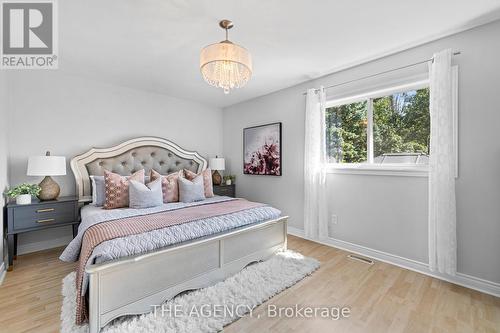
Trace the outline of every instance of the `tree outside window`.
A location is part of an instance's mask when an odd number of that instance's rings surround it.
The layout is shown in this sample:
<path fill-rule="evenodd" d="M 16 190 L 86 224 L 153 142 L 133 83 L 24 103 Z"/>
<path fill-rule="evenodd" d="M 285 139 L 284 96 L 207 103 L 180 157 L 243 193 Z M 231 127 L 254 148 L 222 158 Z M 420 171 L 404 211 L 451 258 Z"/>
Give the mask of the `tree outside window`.
<path fill-rule="evenodd" d="M 428 161 L 430 132 L 429 97 L 429 88 L 405 91 L 384 96 L 331 107 L 326 109 L 326 151 L 330 163 L 365 163 L 372 160 L 376 163 L 387 161 L 394 163 L 423 163 L 415 161 Z M 369 142 L 373 142 L 373 149 L 369 149 Z M 369 123 L 373 124 L 371 129 L 368 128 Z M 373 117 L 371 122 L 367 117 Z"/>

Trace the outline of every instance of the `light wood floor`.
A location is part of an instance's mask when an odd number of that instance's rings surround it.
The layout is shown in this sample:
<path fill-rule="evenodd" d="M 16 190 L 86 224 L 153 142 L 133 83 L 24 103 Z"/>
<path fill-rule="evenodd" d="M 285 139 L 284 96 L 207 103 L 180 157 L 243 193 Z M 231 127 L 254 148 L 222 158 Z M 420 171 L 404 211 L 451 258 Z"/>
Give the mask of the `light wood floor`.
<path fill-rule="evenodd" d="M 349 259 L 346 252 L 298 238 L 289 236 L 289 248 L 320 260 L 321 268 L 313 274 L 275 297 L 255 310 L 253 317 L 245 317 L 226 327 L 224 332 L 431 332 L 500 332 L 500 299 L 380 262 L 370 265 Z M 58 332 L 61 301 L 60 291 L 62 278 L 74 269 L 74 265 L 61 262 L 57 259 L 62 249 L 54 249 L 18 257 L 13 272 L 8 272 L 0 291 L 0 333 L 33 332 Z M 352 314 L 349 318 L 336 321 L 329 319 L 307 319 L 267 318 L 267 305 L 292 306 L 297 303 L 304 306 L 349 306 Z"/>

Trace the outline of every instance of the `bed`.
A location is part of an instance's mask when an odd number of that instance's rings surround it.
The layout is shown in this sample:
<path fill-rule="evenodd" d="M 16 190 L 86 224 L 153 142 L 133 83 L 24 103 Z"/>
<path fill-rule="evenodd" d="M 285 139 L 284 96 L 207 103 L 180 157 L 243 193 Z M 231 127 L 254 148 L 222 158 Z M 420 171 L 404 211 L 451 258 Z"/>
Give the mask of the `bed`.
<path fill-rule="evenodd" d="M 77 238 L 83 239 L 95 222 L 97 226 L 126 221 L 134 218 L 146 219 L 150 216 L 178 216 L 182 212 L 197 209 L 206 212 L 232 206 L 234 210 L 228 210 L 226 215 L 207 215 L 203 218 L 159 230 L 162 234 L 139 234 L 127 237 L 143 238 L 142 243 L 150 245 L 146 240 L 153 239 L 156 245 L 139 253 L 124 250 L 125 256 L 107 256 L 105 251 L 93 249 L 91 260 L 85 263 L 83 292 L 88 306 L 89 333 L 96 333 L 110 321 L 124 315 L 152 312 L 152 305 L 158 305 L 184 291 L 206 287 L 233 275 L 252 262 L 265 260 L 279 250 L 286 249 L 287 217 L 277 215 L 269 208 L 267 213 L 262 205 L 241 212 L 235 206 L 250 204 L 223 197 L 215 197 L 190 207 L 180 204 L 166 204 L 156 210 L 136 212 L 125 209 L 112 214 L 119 214 L 111 221 L 99 221 L 98 217 L 104 214 L 97 208 L 88 205 L 92 200 L 90 175 L 102 175 L 105 169 L 124 175 L 130 175 L 141 168 L 148 172 L 152 168 L 162 174 L 184 169 L 199 173 L 207 168 L 207 161 L 198 153 L 183 149 L 171 141 L 153 136 L 133 139 L 111 148 L 93 149 L 71 160 L 71 167 L 75 177 L 77 193 L 82 209 L 82 221 Z M 243 222 L 234 223 L 233 215 L 247 214 Z M 110 248 L 120 248 L 122 239 L 117 238 L 104 242 L 116 242 Z"/>

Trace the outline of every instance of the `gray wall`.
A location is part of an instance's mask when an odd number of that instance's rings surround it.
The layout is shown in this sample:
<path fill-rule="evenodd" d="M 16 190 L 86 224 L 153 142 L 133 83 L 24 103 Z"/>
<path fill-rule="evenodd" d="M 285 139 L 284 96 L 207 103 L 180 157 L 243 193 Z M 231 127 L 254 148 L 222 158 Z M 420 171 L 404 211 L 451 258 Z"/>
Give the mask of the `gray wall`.
<path fill-rule="evenodd" d="M 8 139 L 7 134 L 7 118 L 8 102 L 7 83 L 5 74 L 0 73 L 0 203 L 3 208 L 4 204 L 4 198 L 3 193 L 8 186 L 8 168 L 7 164 L 8 154 L 7 143 Z M 0 275 L 4 256 L 3 247 L 3 227 L 0 227 Z M 0 213 L 0 226 L 3 226 L 3 213 Z"/>
<path fill-rule="evenodd" d="M 77 77 L 63 75 L 56 71 L 19 71 L 12 74 L 11 94 L 14 106 L 10 111 L 9 128 L 12 138 L 10 142 L 10 183 L 15 184 L 27 181 L 32 182 L 39 182 L 42 177 L 26 177 L 27 160 L 29 156 L 43 154 L 49 149 L 54 155 L 66 156 L 68 162 L 67 177 L 54 177 L 61 187 L 62 195 L 74 194 L 75 188 L 74 179 L 68 163 L 71 157 L 84 152 L 93 147 L 105 147 L 117 144 L 128 139 L 141 136 L 156 136 L 169 139 L 189 150 L 195 150 L 204 156 L 214 156 L 222 153 L 222 111 L 218 108 L 204 106 L 199 104 L 162 95 L 102 83 Z M 34 250 L 67 242 L 71 236 L 69 229 L 59 228 L 39 232 L 19 235 L 20 252 Z"/>
<path fill-rule="evenodd" d="M 303 228 L 303 179 L 304 119 L 305 99 L 302 93 L 308 88 L 333 84 L 430 58 L 434 52 L 447 48 L 462 51 L 462 55 L 455 57 L 454 62 L 459 65 L 459 161 L 460 175 L 457 181 L 458 233 L 458 272 L 500 283 L 500 262 L 497 257 L 500 252 L 500 184 L 498 174 L 500 167 L 500 90 L 498 82 L 500 45 L 500 22 L 493 23 L 365 64 L 224 109 L 224 153 L 232 173 L 237 175 L 237 194 L 250 199 L 271 203 L 290 216 L 291 227 Z M 427 262 L 427 178 L 389 176 L 329 174 L 328 178 L 330 214 L 338 214 L 338 224 L 331 226 L 331 237 L 422 262 Z M 283 122 L 283 177 L 250 176 L 242 174 L 242 128 L 277 121 Z M 409 70 L 329 91 L 329 97 L 365 90 L 411 75 L 426 73 L 426 66 L 420 66 Z"/>

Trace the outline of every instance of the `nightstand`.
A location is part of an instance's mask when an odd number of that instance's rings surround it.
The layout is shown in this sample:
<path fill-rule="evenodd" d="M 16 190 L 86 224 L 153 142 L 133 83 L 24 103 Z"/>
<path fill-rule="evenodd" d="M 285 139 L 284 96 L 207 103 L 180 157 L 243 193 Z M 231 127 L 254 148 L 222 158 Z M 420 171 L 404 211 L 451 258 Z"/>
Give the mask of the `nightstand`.
<path fill-rule="evenodd" d="M 9 271 L 13 269 L 13 261 L 17 256 L 17 234 L 50 228 L 72 225 L 73 229 L 73 238 L 78 231 L 79 217 L 78 197 L 70 196 L 72 197 L 61 197 L 56 200 L 50 201 L 35 201 L 27 205 L 18 205 L 14 202 L 7 205 L 7 231 Z"/>
<path fill-rule="evenodd" d="M 214 185 L 213 187 L 213 191 L 215 195 L 234 197 L 235 197 L 235 184 L 231 184 L 233 185 Z"/>

